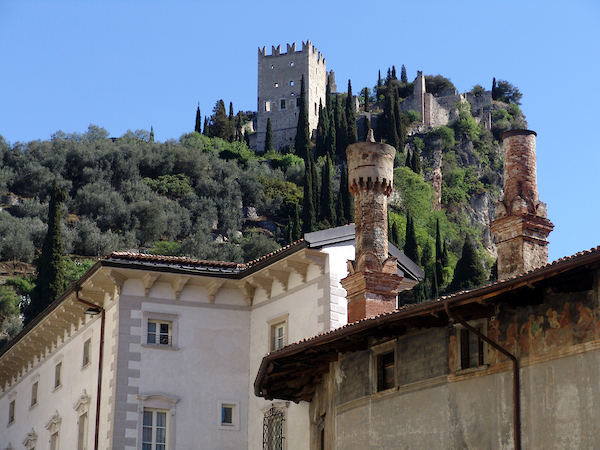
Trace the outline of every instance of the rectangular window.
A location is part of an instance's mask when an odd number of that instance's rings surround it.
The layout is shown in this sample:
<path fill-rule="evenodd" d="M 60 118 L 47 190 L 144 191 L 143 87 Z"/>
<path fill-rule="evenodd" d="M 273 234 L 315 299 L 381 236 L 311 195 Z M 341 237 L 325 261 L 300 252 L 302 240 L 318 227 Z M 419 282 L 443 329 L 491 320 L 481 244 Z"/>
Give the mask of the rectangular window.
<path fill-rule="evenodd" d="M 270 112 L 271 108 L 270 107 L 270 101 L 266 101 L 265 103 L 264 101 L 264 112 Z"/>
<path fill-rule="evenodd" d="M 170 346 L 172 345 L 171 334 L 171 322 L 160 321 L 154 320 L 149 320 L 148 324 L 147 343 L 151 345 L 159 345 Z"/>
<path fill-rule="evenodd" d="M 239 403 L 231 401 L 219 401 L 218 403 L 219 411 L 218 428 L 224 430 L 230 430 L 239 431 Z"/>
<path fill-rule="evenodd" d="M 143 412 L 142 446 L 142 450 L 167 450 L 168 418 L 168 412 L 166 411 L 147 409 L 145 408 Z"/>
<path fill-rule="evenodd" d="M 284 412 L 281 408 L 271 407 L 265 414 L 263 418 L 263 449 L 268 450 L 284 450 L 284 423 L 285 421 Z"/>
<path fill-rule="evenodd" d="M 233 424 L 233 413 L 234 407 L 231 405 L 222 405 L 221 410 L 221 425 L 226 426 L 232 426 Z"/>
<path fill-rule="evenodd" d="M 9 405 L 9 418 L 8 423 L 9 425 L 13 423 L 15 420 L 15 400 L 12 400 Z"/>
<path fill-rule="evenodd" d="M 37 381 L 32 385 L 31 400 L 31 407 L 35 406 L 38 402 L 37 398 L 38 392 L 38 383 Z"/>
<path fill-rule="evenodd" d="M 88 420 L 87 413 L 83 413 L 79 418 L 78 425 L 78 445 L 77 450 L 86 450 L 87 432 L 87 426 Z"/>
<path fill-rule="evenodd" d="M 62 382 L 61 381 L 62 361 L 55 366 L 55 380 L 54 387 L 55 389 L 61 386 Z"/>
<path fill-rule="evenodd" d="M 286 108 L 286 101 L 285 99 L 281 99 L 280 102 L 280 108 L 281 110 L 285 110 Z"/>
<path fill-rule="evenodd" d="M 460 329 L 460 353 L 461 369 L 464 369 L 478 367 L 484 365 L 484 341 L 475 334 L 467 329 Z M 478 331 L 482 332 L 482 326 L 474 326 Z"/>
<path fill-rule="evenodd" d="M 389 389 L 395 387 L 395 355 L 393 351 L 392 352 L 384 353 L 377 356 L 377 392 Z"/>
<path fill-rule="evenodd" d="M 271 347 L 270 345 L 271 351 L 278 350 L 286 345 L 286 334 L 287 322 L 281 322 L 271 326 Z"/>
<path fill-rule="evenodd" d="M 300 106 L 300 99 L 298 96 L 296 99 L 296 108 L 299 108 Z"/>
<path fill-rule="evenodd" d="M 83 353 L 83 358 L 82 367 L 84 367 L 88 365 L 91 361 L 90 351 L 91 343 L 91 339 L 89 339 L 84 342 Z"/>

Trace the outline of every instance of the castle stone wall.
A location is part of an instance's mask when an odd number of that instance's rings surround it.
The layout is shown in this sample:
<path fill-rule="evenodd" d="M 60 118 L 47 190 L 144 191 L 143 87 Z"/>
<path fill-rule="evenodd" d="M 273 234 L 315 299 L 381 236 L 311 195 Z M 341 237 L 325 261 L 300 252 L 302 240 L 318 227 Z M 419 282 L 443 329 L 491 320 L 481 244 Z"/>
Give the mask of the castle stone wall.
<path fill-rule="evenodd" d="M 281 46 L 272 47 L 271 55 L 266 55 L 265 48 L 259 49 L 258 62 L 258 93 L 256 138 L 253 149 L 263 152 L 265 143 L 267 122 L 270 117 L 273 133 L 273 144 L 275 149 L 280 149 L 286 146 L 294 144 L 299 112 L 299 99 L 301 87 L 301 79 L 304 74 L 309 125 L 311 130 L 316 129 L 318 121 L 318 107 L 320 101 L 325 102 L 325 95 L 327 79 L 326 62 L 322 55 L 310 41 L 302 44 L 302 50 L 297 50 L 295 44 L 288 45 L 285 53 L 281 53 Z"/>

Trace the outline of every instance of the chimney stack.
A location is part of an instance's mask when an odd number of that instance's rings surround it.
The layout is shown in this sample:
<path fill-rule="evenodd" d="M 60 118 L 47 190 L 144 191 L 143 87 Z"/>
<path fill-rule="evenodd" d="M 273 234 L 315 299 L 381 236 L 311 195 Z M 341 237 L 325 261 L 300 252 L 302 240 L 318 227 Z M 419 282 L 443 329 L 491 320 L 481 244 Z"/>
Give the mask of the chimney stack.
<path fill-rule="evenodd" d="M 355 261 L 349 261 L 349 275 L 340 282 L 347 291 L 348 307 L 348 323 L 392 311 L 396 308 L 398 289 L 403 279 L 397 272 L 397 260 L 393 257 L 388 257 L 388 228 L 387 201 L 392 189 L 395 148 L 387 144 L 375 142 L 371 129 L 366 141 L 350 145 L 347 149 L 349 191 L 353 194 L 355 206 Z"/>
<path fill-rule="evenodd" d="M 536 133 L 529 130 L 511 130 L 502 134 L 504 153 L 504 192 L 503 199 L 496 203 L 496 219 L 490 223 L 490 228 L 496 237 L 498 254 L 498 279 L 504 279 L 527 272 L 547 264 L 548 260 L 547 238 L 554 226 L 547 218 L 546 204 L 539 200 L 537 188 L 536 159 Z"/>

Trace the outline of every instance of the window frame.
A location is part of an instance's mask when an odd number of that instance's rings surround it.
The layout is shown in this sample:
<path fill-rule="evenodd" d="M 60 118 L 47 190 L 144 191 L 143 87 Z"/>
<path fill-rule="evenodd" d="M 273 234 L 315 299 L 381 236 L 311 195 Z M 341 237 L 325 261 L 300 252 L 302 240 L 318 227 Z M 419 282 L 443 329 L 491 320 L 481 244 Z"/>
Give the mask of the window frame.
<path fill-rule="evenodd" d="M 227 430 L 240 431 L 240 409 L 238 401 L 224 401 L 220 400 L 218 403 L 218 407 L 217 428 L 221 430 Z M 228 423 L 223 420 L 223 413 L 226 409 L 231 409 L 231 423 Z"/>
<path fill-rule="evenodd" d="M 143 422 L 144 410 L 151 410 L 164 411 L 168 412 L 167 417 L 167 442 L 166 450 L 171 450 L 176 449 L 176 433 L 173 431 L 176 430 L 176 406 L 180 399 L 176 397 L 172 397 L 162 394 L 150 394 L 148 395 L 136 394 L 136 398 L 138 401 L 138 442 L 142 443 L 143 433 Z"/>
<path fill-rule="evenodd" d="M 39 381 L 37 380 L 32 384 L 31 393 L 31 398 L 30 409 L 38 405 L 38 401 Z"/>
<path fill-rule="evenodd" d="M 284 315 L 268 321 L 269 332 L 268 349 L 269 352 L 273 352 L 278 350 L 286 346 L 288 341 L 289 329 L 289 325 L 288 321 L 289 317 L 289 314 Z M 283 329 L 283 336 L 277 336 L 276 333 L 278 328 Z M 283 343 L 279 346 L 275 345 L 277 339 L 281 339 Z"/>
<path fill-rule="evenodd" d="M 55 367 L 54 376 L 54 386 L 53 391 L 55 391 L 62 387 L 62 361 L 61 361 L 57 363 L 56 363 Z"/>
<path fill-rule="evenodd" d="M 178 350 L 178 331 L 180 314 L 174 314 L 146 311 L 142 311 L 143 320 L 142 325 L 142 346 L 144 347 L 157 349 Z M 158 343 L 148 343 L 148 327 L 149 323 L 158 323 L 169 324 L 169 335 L 170 345 Z M 161 335 L 157 332 L 157 336 Z"/>
<path fill-rule="evenodd" d="M 9 426 L 15 423 L 16 419 L 16 399 L 12 399 L 9 404 L 8 422 L 7 426 Z"/>
<path fill-rule="evenodd" d="M 372 392 L 375 394 L 398 389 L 398 372 L 397 365 L 398 361 L 397 354 L 397 340 L 395 339 L 378 345 L 372 346 L 372 379 L 373 387 Z M 386 368 L 389 368 L 389 359 L 391 356 L 392 374 L 392 381 L 391 385 L 385 385 L 386 375 Z"/>
<path fill-rule="evenodd" d="M 456 343 L 457 360 L 454 373 L 481 370 L 489 367 L 488 356 L 488 344 L 473 332 L 460 324 L 454 324 Z M 466 322 L 471 326 L 476 329 L 481 333 L 486 336 L 488 331 L 487 320 L 482 319 L 478 320 Z M 476 341 L 478 352 L 477 359 L 478 365 L 471 365 L 471 353 L 472 338 Z"/>
<path fill-rule="evenodd" d="M 91 364 L 91 337 L 84 341 L 83 347 L 83 351 L 82 368 L 83 369 L 87 367 Z"/>
<path fill-rule="evenodd" d="M 158 445 L 164 445 L 164 450 L 169 450 L 170 432 L 171 427 L 170 424 L 170 412 L 169 410 L 154 408 L 143 408 L 142 417 L 142 438 L 141 442 L 143 450 L 145 445 L 150 444 L 150 450 L 156 450 Z M 146 413 L 151 413 L 151 417 L 152 417 L 150 426 L 151 432 L 151 442 L 144 441 L 144 429 L 148 427 L 145 422 Z M 156 438 L 157 430 L 163 428 L 165 429 L 164 442 L 156 442 Z M 164 427 L 158 425 L 158 414 L 165 414 L 165 422 Z"/>
<path fill-rule="evenodd" d="M 279 102 L 280 110 L 281 111 L 287 110 L 287 102 L 285 98 L 282 99 L 281 98 Z"/>

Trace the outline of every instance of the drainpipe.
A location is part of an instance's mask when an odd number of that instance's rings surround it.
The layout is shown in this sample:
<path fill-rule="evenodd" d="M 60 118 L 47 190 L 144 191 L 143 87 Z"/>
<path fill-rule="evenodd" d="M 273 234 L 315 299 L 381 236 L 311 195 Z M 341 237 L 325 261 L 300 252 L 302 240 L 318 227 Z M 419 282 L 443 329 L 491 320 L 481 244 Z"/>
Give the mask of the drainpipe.
<path fill-rule="evenodd" d="M 515 450 L 521 450 L 521 431 L 520 426 L 521 422 L 520 417 L 520 397 L 519 393 L 520 389 L 519 371 L 519 367 L 517 358 L 506 350 L 471 326 L 463 319 L 450 311 L 449 302 L 444 302 L 445 310 L 448 317 L 459 323 L 473 333 L 513 361 L 513 415 L 514 421 L 513 425 L 514 431 L 514 442 Z"/>
<path fill-rule="evenodd" d="M 103 307 L 79 298 L 79 292 L 82 288 L 81 286 L 74 284 L 73 288 L 76 294 L 76 300 L 93 308 L 99 309 L 101 313 L 101 321 L 100 340 L 99 353 L 98 376 L 96 411 L 95 429 L 94 446 L 94 450 L 98 450 L 99 446 L 99 434 L 100 418 L 101 396 L 103 361 L 104 338 L 105 330 L 105 310 Z"/>

